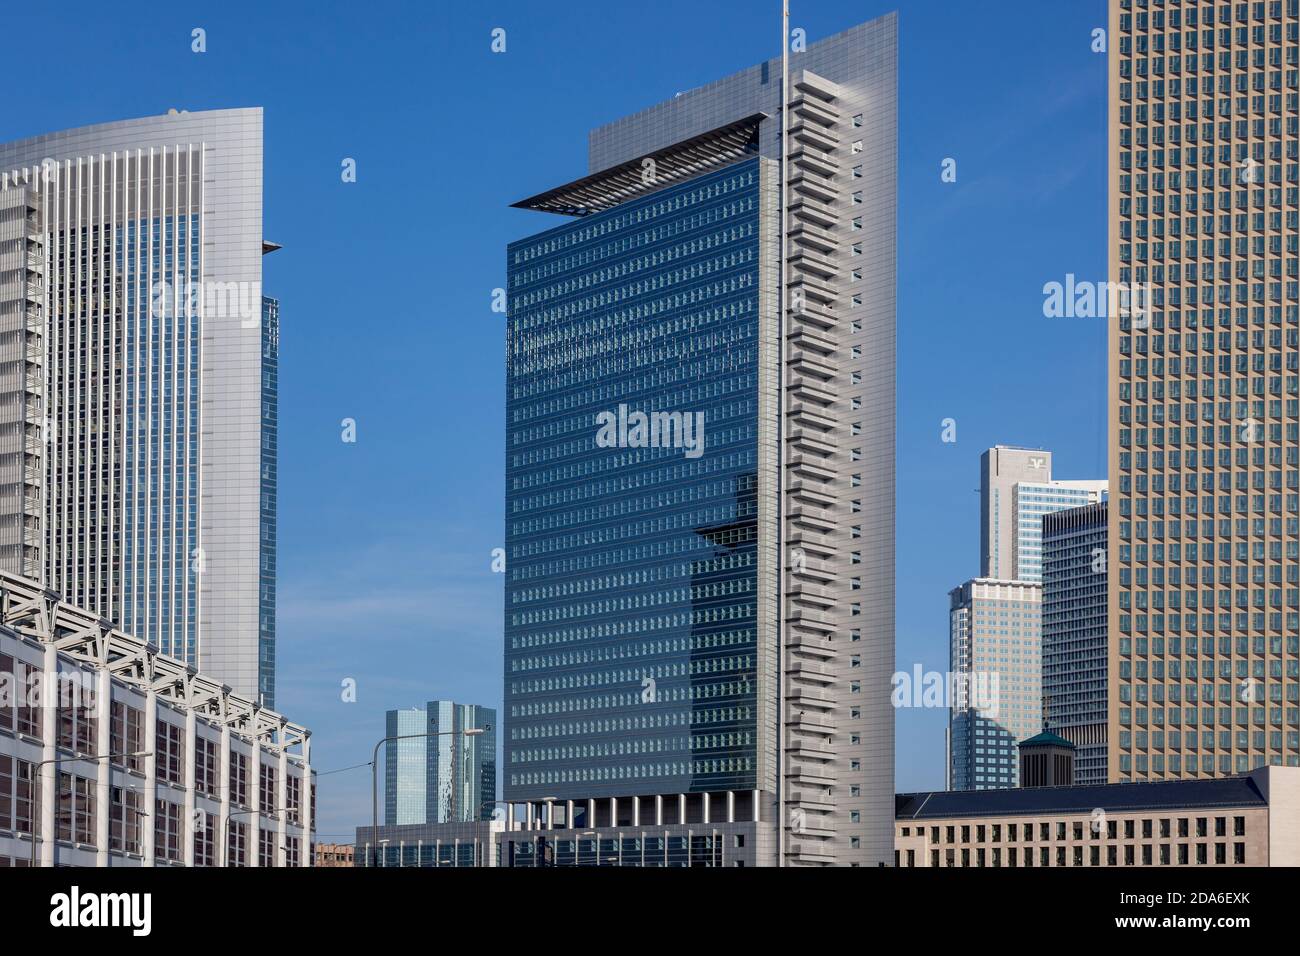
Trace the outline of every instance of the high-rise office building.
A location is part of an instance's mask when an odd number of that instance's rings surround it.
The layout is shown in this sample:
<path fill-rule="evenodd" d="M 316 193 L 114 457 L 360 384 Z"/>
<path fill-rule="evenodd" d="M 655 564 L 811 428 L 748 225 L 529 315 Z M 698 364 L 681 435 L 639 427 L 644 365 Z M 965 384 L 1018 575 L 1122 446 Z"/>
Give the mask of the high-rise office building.
<path fill-rule="evenodd" d="M 522 804 L 524 832 L 506 826 L 506 865 L 613 858 L 652 865 L 685 861 L 711 865 L 874 865 L 892 860 L 894 517 L 896 141 L 896 21 L 892 14 L 790 53 L 788 85 L 778 57 L 591 132 L 589 175 L 517 205 L 574 217 L 573 221 L 511 244 L 508 251 L 507 428 L 504 794 L 513 823 Z"/>
<path fill-rule="evenodd" d="M 1110 9 L 1110 277 L 1138 294 L 1110 317 L 1110 466 L 1111 470 L 1109 640 L 1109 778 L 1120 782 L 1243 774 L 1263 765 L 1300 765 L 1300 284 L 1297 112 L 1300 107 L 1300 4 L 1295 0 L 1226 3 L 1112 1 Z"/>
<path fill-rule="evenodd" d="M 952 684 L 949 728 L 947 734 L 948 790 L 977 790 L 1015 787 L 1019 777 L 1017 744 L 1041 730 L 1041 585 L 1033 582 L 975 579 L 950 592 L 950 679 Z"/>
<path fill-rule="evenodd" d="M 1107 782 L 1107 541 L 1108 503 L 1104 502 L 1059 512 L 1043 517 L 1044 569 L 1042 603 L 1042 685 L 1046 728 L 1074 744 L 1074 782 L 1081 784 L 1099 784 Z"/>
<path fill-rule="evenodd" d="M 1106 493 L 1105 480 L 1053 480 L 1051 451 L 997 445 L 981 455 L 981 524 L 980 565 L 985 574 L 949 592 L 950 678 L 953 688 L 946 742 L 947 788 L 962 790 L 1016 787 L 1018 780 L 1018 743 L 1042 730 L 1042 675 L 1043 527 L 1047 515 L 1101 501 Z"/>
<path fill-rule="evenodd" d="M 407 737 L 385 743 L 385 824 L 390 827 L 490 820 L 495 806 L 497 779 L 496 740 L 497 725 L 495 709 L 445 701 L 430 701 L 425 707 L 388 711 L 386 717 L 386 737 Z M 481 735 L 465 735 L 468 729 L 484 729 Z"/>
<path fill-rule="evenodd" d="M 167 115 L 103 124 L 0 145 L 0 567 L 43 584 L 266 706 L 273 706 L 275 653 L 275 470 L 278 304 L 262 295 L 262 233 L 262 110 L 235 109 Z"/>
<path fill-rule="evenodd" d="M 1044 514 L 1101 501 L 1107 486 L 1105 480 L 1052 480 L 1052 452 L 1009 446 L 995 446 L 981 455 L 981 541 L 980 564 L 982 577 L 1013 580 L 1042 581 L 1041 523 Z"/>

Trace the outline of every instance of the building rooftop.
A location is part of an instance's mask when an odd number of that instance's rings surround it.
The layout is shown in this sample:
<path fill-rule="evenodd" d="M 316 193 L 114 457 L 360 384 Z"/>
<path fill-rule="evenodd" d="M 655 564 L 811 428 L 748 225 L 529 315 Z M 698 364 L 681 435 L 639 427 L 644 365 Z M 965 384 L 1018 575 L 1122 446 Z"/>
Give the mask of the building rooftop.
<path fill-rule="evenodd" d="M 513 207 L 573 216 L 582 216 L 612 208 L 635 197 L 649 193 L 710 170 L 748 158 L 758 153 L 758 129 L 766 114 L 758 113 L 652 153 L 515 203 Z"/>
<path fill-rule="evenodd" d="M 1226 807 L 1267 806 L 1267 799 L 1251 775 L 1207 780 L 1184 780 L 1102 785 L 895 794 L 895 820 L 911 820 L 1039 814 L 1043 815 L 1073 813 L 1089 814 L 1098 807 L 1109 812 L 1149 811 Z"/>
<path fill-rule="evenodd" d="M 1064 747 L 1072 750 L 1075 749 L 1075 745 L 1069 741 L 1049 731 L 1044 731 L 1020 743 L 1019 747 L 1023 748 L 1029 746 L 1053 746 Z"/>

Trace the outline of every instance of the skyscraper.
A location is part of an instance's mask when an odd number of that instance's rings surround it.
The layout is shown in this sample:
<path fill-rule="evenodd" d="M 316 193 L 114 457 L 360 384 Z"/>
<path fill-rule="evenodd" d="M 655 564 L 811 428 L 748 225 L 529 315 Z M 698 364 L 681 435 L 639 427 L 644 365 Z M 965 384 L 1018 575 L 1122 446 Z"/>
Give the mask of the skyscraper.
<path fill-rule="evenodd" d="M 1110 317 L 1110 465 L 1114 495 L 1109 528 L 1112 584 L 1109 602 L 1109 776 L 1117 782 L 1245 773 L 1263 765 L 1300 765 L 1300 311 L 1297 110 L 1300 106 L 1300 4 L 1293 0 L 1240 3 L 1138 3 L 1115 0 L 1110 9 L 1110 276 L 1141 291 L 1149 306 Z"/>
<path fill-rule="evenodd" d="M 591 132 L 589 175 L 517 204 L 575 220 L 512 244 L 508 250 L 507 427 L 504 794 L 513 816 L 523 803 L 525 833 L 507 828 L 503 861 L 510 865 L 611 858 L 657 866 L 688 860 L 719 865 L 874 865 L 892 860 L 894 467 L 896 152 L 896 21 L 891 14 L 791 53 L 787 86 L 781 59 L 771 60 Z"/>
<path fill-rule="evenodd" d="M 1108 504 L 1103 502 L 1048 515 L 1043 518 L 1044 571 L 1042 605 L 1042 693 L 1047 710 L 1044 722 L 1046 728 L 1075 744 L 1074 779 L 1079 784 L 1107 783 L 1107 520 Z"/>
<path fill-rule="evenodd" d="M 496 799 L 497 777 L 496 743 L 497 721 L 495 709 L 443 700 L 428 702 L 425 707 L 388 711 L 386 717 L 386 737 L 408 737 L 385 743 L 385 825 L 392 826 L 453 823 L 492 819 Z M 464 734 L 468 729 L 484 729 L 484 734 L 469 736 Z"/>
<path fill-rule="evenodd" d="M 948 734 L 948 790 L 977 790 L 1016 787 L 1018 780 L 1018 743 L 1041 730 L 1041 584 L 1030 582 L 975 578 L 950 592 L 950 672 L 953 685 Z"/>
<path fill-rule="evenodd" d="M 1042 581 L 1042 555 L 1041 532 L 1042 516 L 1057 511 L 1100 501 L 1107 488 L 1105 480 L 1053 480 L 1052 475 L 1052 455 L 1050 451 L 996 445 L 981 455 L 981 576 L 986 578 L 1035 581 Z"/>
<path fill-rule="evenodd" d="M 3 568 L 30 578 L 270 707 L 274 702 L 278 303 L 262 295 L 262 255 L 274 247 L 262 238 L 262 112 L 258 108 L 167 115 L 98 125 L 0 145 L 0 563 Z"/>
<path fill-rule="evenodd" d="M 1016 787 L 1019 780 L 1017 744 L 1042 730 L 1043 660 L 1043 530 L 1046 517 L 1066 509 L 1101 501 L 1107 489 L 1105 480 L 1053 480 L 1051 451 L 997 445 L 981 455 L 981 526 L 980 565 L 985 574 L 949 592 L 949 673 L 953 688 L 946 742 L 947 788 L 962 790 Z"/>

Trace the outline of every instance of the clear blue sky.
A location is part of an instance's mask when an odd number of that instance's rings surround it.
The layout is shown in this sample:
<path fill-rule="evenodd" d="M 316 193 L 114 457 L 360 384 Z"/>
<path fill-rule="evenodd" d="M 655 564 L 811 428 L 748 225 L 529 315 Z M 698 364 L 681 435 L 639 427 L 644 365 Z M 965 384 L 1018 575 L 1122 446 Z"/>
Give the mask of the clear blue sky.
<path fill-rule="evenodd" d="M 503 536 L 503 320 L 490 310 L 491 289 L 503 284 L 505 243 L 557 222 L 508 203 L 585 174 L 587 129 L 779 53 L 779 0 L 662 0 L 656 3 L 421 2 L 180 4 L 143 0 L 131 6 L 16 4 L 7 14 L 5 33 L 43 37 L 55 56 L 23 74 L 0 112 L 0 142 L 97 122 L 184 109 L 262 105 L 266 112 L 265 235 L 286 247 L 267 260 L 266 291 L 282 299 L 280 528 L 279 709 L 314 729 L 314 764 L 322 771 L 367 761 L 387 709 L 444 697 L 500 706 L 502 582 L 489 563 Z M 1105 57 L 1090 52 L 1091 30 L 1105 24 L 1105 0 L 894 0 L 792 0 L 792 21 L 813 40 L 897 8 L 901 33 L 899 290 L 898 667 L 946 670 L 946 591 L 977 572 L 978 455 L 996 442 L 1051 447 L 1059 477 L 1104 477 L 1104 321 L 1042 317 L 1042 286 L 1070 274 L 1101 280 L 1105 267 Z M 944 711 L 899 711 L 897 788 L 942 787 Z M 369 815 L 369 773 L 357 770 L 320 778 L 320 838 L 348 840 Z M 958 443 L 940 443 L 940 421 L 958 419 Z M 340 419 L 358 421 L 357 444 L 340 442 Z M 492 28 L 507 29 L 507 53 L 489 52 Z M 340 182 L 342 158 L 357 159 L 358 183 Z M 208 53 L 191 53 L 192 28 L 207 29 Z M 958 183 L 939 181 L 944 158 L 957 159 Z M 359 702 L 342 703 L 339 684 L 357 680 Z"/>

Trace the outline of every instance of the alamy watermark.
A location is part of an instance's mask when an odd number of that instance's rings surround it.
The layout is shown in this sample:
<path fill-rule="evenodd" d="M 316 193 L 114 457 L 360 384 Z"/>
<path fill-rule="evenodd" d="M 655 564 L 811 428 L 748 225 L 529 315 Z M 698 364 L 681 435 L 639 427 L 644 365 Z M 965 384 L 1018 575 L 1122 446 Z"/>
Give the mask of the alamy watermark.
<path fill-rule="evenodd" d="M 1091 318 L 1126 317 L 1131 319 L 1133 328 L 1140 329 L 1149 327 L 1152 298 L 1151 285 L 1143 283 L 1135 284 L 1123 283 L 1079 281 L 1073 273 L 1066 275 L 1065 282 L 1051 281 L 1043 286 L 1044 303 L 1042 312 L 1046 318 Z"/>
<path fill-rule="evenodd" d="M 681 449 L 689 460 L 699 458 L 705 450 L 704 412 L 662 411 L 645 412 L 633 410 L 621 403 L 616 411 L 602 411 L 596 415 L 597 432 L 596 443 L 599 448 L 636 448 Z"/>
<path fill-rule="evenodd" d="M 260 282 L 229 281 L 225 282 L 212 280 L 200 281 L 185 280 L 176 286 L 165 280 L 151 285 L 150 314 L 154 319 L 165 319 L 176 315 L 201 316 L 209 320 L 238 318 L 244 328 L 260 327 L 262 315 L 262 288 Z"/>
<path fill-rule="evenodd" d="M 918 662 L 911 671 L 898 671 L 892 676 L 893 691 L 890 699 L 895 708 L 938 708 L 960 710 L 976 710 L 981 714 L 992 718 L 998 716 L 1000 699 L 1000 675 L 997 671 L 948 672 L 924 671 Z"/>

